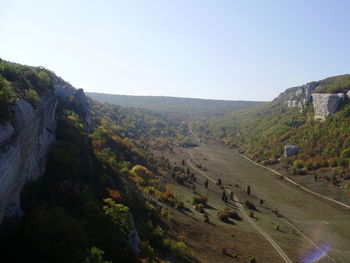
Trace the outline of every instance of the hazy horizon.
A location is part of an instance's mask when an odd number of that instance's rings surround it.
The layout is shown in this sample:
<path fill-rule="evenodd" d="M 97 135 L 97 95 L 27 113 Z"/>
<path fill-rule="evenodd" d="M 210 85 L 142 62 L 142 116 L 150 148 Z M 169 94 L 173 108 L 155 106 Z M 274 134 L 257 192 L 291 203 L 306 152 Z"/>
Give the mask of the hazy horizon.
<path fill-rule="evenodd" d="M 36 66 L 43 66 L 53 71 L 76 87 L 91 92 L 140 96 L 160 96 L 226 100 L 270 101 L 286 89 L 331 76 L 349 73 L 350 62 L 347 58 L 349 39 L 347 13 L 350 3 L 346 1 L 331 2 L 327 1 L 257 1 L 248 3 L 236 1 L 146 1 L 49 1 L 38 0 L 34 1 L 15 0 L 2 2 L 0 32 L 3 37 L 0 43 L 0 57 L 9 61 Z"/>
<path fill-rule="evenodd" d="M 206 100 L 223 101 L 248 101 L 250 100 L 245 100 L 227 99 L 223 99 L 207 98 L 189 97 L 174 96 L 160 95 L 137 95 L 123 94 L 111 93 L 99 92 L 89 91 L 85 91 L 86 94 L 87 92 L 87 96 L 90 93 L 104 94 L 107 95 L 126 96 L 139 97 L 158 97 L 171 98 L 190 99 Z M 260 102 L 270 102 L 268 101 L 259 101 L 255 100 L 253 101 Z"/>

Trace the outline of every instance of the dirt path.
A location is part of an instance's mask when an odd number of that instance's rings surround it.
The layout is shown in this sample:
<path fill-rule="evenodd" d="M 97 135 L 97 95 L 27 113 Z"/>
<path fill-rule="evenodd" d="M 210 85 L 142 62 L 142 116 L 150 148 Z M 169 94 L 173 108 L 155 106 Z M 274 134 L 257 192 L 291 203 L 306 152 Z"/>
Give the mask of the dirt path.
<path fill-rule="evenodd" d="M 252 218 L 250 218 L 244 209 L 236 195 L 234 195 L 234 199 L 238 207 L 242 214 L 247 220 L 261 235 L 265 237 L 265 238 L 273 247 L 286 263 L 293 263 L 286 254 L 274 240 L 264 231 L 254 222 Z M 194 158 L 191 150 L 189 150 L 190 155 L 191 159 L 188 160 L 189 165 L 195 170 L 204 176 L 209 180 L 214 183 L 216 183 L 216 181 L 211 177 L 196 167 L 195 166 L 191 161 Z M 230 191 L 229 189 L 225 188 L 226 191 Z"/>
<path fill-rule="evenodd" d="M 283 176 L 284 179 L 290 183 L 303 190 L 313 195 L 326 200 L 337 204 L 348 209 L 350 209 L 350 205 L 345 204 L 341 202 L 326 196 L 322 195 L 311 190 L 303 186 L 298 183 L 287 177 L 282 175 L 282 174 L 271 168 L 260 164 L 243 155 L 239 153 L 238 153 L 240 156 L 246 159 L 256 165 L 260 167 L 268 170 L 275 174 L 280 175 L 278 176 Z M 201 141 L 199 137 L 193 132 L 191 128 L 189 128 L 189 130 L 192 136 L 200 143 L 201 143 Z"/>
<path fill-rule="evenodd" d="M 350 209 L 350 205 L 348 205 L 333 199 L 315 192 L 303 186 L 287 177 L 276 171 L 271 168 L 264 166 L 258 163 L 239 153 L 240 156 L 246 159 L 256 165 L 260 167 L 268 170 L 280 176 L 283 176 L 284 179 L 289 182 L 301 189 L 318 197 L 335 203 L 344 207 L 348 209 Z"/>

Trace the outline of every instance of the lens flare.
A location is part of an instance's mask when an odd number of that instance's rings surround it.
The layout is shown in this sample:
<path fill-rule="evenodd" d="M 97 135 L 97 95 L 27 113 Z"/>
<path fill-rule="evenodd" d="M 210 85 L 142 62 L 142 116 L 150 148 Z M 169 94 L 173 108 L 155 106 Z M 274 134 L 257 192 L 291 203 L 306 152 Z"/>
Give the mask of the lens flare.
<path fill-rule="evenodd" d="M 314 248 L 306 254 L 306 256 L 302 259 L 302 263 L 311 263 L 316 262 L 325 257 L 331 248 L 331 246 L 326 244 L 318 248 Z"/>

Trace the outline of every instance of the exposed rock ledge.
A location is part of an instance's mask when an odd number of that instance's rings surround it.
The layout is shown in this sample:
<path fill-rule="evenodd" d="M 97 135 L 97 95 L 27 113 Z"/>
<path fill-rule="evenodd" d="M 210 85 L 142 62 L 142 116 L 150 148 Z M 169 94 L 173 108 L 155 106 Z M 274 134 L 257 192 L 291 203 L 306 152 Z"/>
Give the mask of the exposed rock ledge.
<path fill-rule="evenodd" d="M 337 112 L 340 106 L 344 101 L 346 96 L 342 93 L 336 94 L 325 94 L 315 93 L 313 94 L 312 95 L 312 99 L 315 115 L 315 119 L 325 120 L 325 119 L 329 114 L 333 114 Z"/>
<path fill-rule="evenodd" d="M 297 88 L 292 88 L 286 91 L 283 95 L 287 97 L 286 103 L 288 107 L 297 107 L 301 109 L 303 109 L 311 102 L 312 96 L 311 98 L 311 93 L 319 86 L 318 82 L 312 82 L 305 85 L 301 86 Z"/>
<path fill-rule="evenodd" d="M 55 139 L 55 131 L 56 127 L 55 116 L 55 111 L 57 104 L 56 96 L 53 91 L 49 91 L 41 95 L 38 105 L 34 108 L 25 100 L 18 100 L 12 108 L 13 114 L 12 120 L 0 125 L 0 223 L 4 216 L 18 216 L 22 213 L 20 206 L 20 195 L 22 187 L 27 181 L 37 179 L 45 170 L 47 156 L 50 148 Z"/>

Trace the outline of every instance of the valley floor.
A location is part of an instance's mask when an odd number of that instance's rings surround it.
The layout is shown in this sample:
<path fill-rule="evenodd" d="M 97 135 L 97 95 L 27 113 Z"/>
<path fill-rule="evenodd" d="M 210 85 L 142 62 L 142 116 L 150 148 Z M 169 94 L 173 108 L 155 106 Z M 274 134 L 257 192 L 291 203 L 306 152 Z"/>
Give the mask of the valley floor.
<path fill-rule="evenodd" d="M 280 249 L 293 262 L 315 262 L 316 258 L 321 258 L 318 262 L 349 262 L 350 254 L 350 210 L 333 203 L 318 198 L 292 185 L 270 171 L 255 165 L 241 156 L 234 150 L 215 145 L 207 145 L 194 148 L 175 148 L 173 153 L 167 152 L 155 152 L 155 155 L 162 156 L 169 159 L 171 164 L 181 165 L 182 160 L 185 160 L 185 166 L 189 167 L 196 175 L 198 180 L 195 184 L 195 192 L 190 184 L 180 185 L 168 175 L 167 182 L 173 185 L 174 191 L 182 197 L 188 210 L 174 216 L 174 224 L 170 227 L 175 235 L 180 236 L 192 247 L 201 261 L 206 262 L 247 262 L 252 255 L 258 262 L 287 262 L 267 238 L 255 228 L 243 214 L 236 202 L 230 199 L 226 205 L 221 199 L 223 189 L 210 181 L 207 189 L 203 187 L 203 182 L 210 177 L 215 181 L 220 177 L 225 188 L 232 191 L 242 204 L 247 200 L 255 204 L 258 211 L 254 211 L 254 222 Z M 209 217 L 211 223 L 204 223 L 203 215 L 193 209 L 191 202 L 194 195 L 204 195 L 208 197 L 208 206 L 205 210 Z M 227 223 L 220 221 L 216 213 L 227 206 L 237 211 L 242 218 L 241 222 L 234 220 Z M 247 194 L 245 190 L 249 184 L 251 188 L 251 195 Z M 228 252 L 226 256 L 221 252 L 221 248 L 226 248 Z M 263 205 L 259 205 L 260 199 L 264 200 Z M 203 168 L 198 168 L 199 164 Z M 244 210 L 249 213 L 249 209 Z"/>

